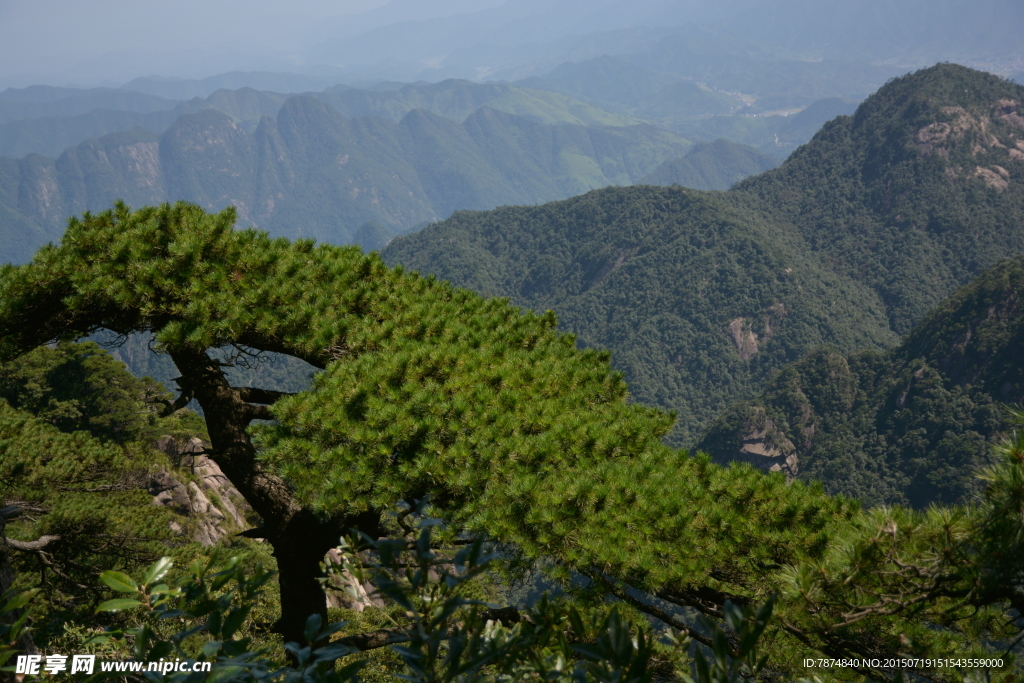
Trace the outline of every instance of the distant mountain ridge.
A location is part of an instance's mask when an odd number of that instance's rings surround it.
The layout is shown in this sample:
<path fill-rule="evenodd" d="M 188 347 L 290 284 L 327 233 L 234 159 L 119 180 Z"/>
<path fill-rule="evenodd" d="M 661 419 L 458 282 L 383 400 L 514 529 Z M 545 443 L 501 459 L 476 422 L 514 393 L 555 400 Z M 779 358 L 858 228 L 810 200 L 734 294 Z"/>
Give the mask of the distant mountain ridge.
<path fill-rule="evenodd" d="M 889 349 L 952 291 L 1007 255 L 1024 253 L 1024 88 L 997 77 L 955 65 L 942 64 L 890 82 L 862 103 L 853 117 L 838 116 L 778 168 L 741 182 L 727 193 L 706 195 L 682 189 L 639 188 L 597 190 L 584 197 L 539 207 L 458 214 L 419 233 L 394 240 L 384 253 L 386 259 L 531 308 L 556 310 L 565 329 L 577 333 L 581 343 L 612 349 L 614 365 L 624 372 L 636 400 L 677 410 L 681 416 L 674 443 L 692 444 L 710 421 L 736 399 L 751 398 L 776 371 L 826 342 L 845 354 L 864 348 Z"/>
<path fill-rule="evenodd" d="M 777 167 L 781 162 L 778 158 L 767 155 L 753 148 L 720 138 L 714 142 L 696 144 L 685 156 L 664 162 L 652 172 L 640 180 L 640 184 L 665 185 L 677 185 L 703 190 L 723 190 L 748 177 Z"/>
<path fill-rule="evenodd" d="M 0 155 L 19 157 L 31 153 L 58 156 L 67 148 L 88 139 L 140 127 L 160 135 L 181 115 L 209 109 L 223 112 L 248 131 L 253 133 L 263 116 L 276 117 L 288 94 L 251 88 L 217 89 L 206 96 L 182 100 L 167 99 L 122 89 L 78 89 L 37 87 L 20 90 L 7 90 L 0 94 Z M 562 94 L 501 84 L 478 84 L 467 81 L 449 80 L 438 83 L 403 84 L 399 88 L 383 90 L 338 86 L 304 94 L 324 101 L 347 117 L 379 116 L 397 123 L 410 111 L 420 108 L 461 123 L 483 105 L 545 124 L 568 123 L 582 125 L 621 126 L 636 125 L 644 121 L 621 114 L 612 113 Z"/>
<path fill-rule="evenodd" d="M 626 127 L 588 127 L 571 124 L 545 125 L 483 106 L 460 123 L 420 109 L 410 111 L 397 123 L 376 117 L 347 118 L 318 98 L 297 95 L 284 102 L 276 118 L 263 117 L 252 133 L 225 113 L 210 108 L 180 117 L 161 135 L 138 129 L 84 142 L 53 160 L 34 154 L 21 159 L 0 158 L 0 209 L 5 217 L 0 226 L 0 260 L 26 261 L 37 246 L 60 235 L 68 215 L 105 209 L 118 197 L 136 206 L 186 198 L 212 209 L 234 204 L 242 220 L 290 237 L 310 237 L 345 244 L 367 221 L 376 221 L 393 234 L 423 222 L 437 220 L 460 208 L 488 208 L 504 204 L 531 204 L 577 194 L 595 187 L 635 182 L 667 158 L 683 154 L 692 144 L 683 137 L 646 125 Z"/>

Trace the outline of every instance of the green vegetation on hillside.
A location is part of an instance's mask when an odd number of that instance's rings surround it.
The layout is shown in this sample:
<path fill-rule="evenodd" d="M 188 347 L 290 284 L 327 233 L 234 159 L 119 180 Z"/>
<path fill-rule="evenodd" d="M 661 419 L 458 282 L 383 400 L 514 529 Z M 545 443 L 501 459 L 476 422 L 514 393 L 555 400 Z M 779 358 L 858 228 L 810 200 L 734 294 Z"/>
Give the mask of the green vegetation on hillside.
<path fill-rule="evenodd" d="M 745 460 L 765 468 L 776 465 L 803 480 L 822 480 L 829 492 L 857 497 L 869 504 L 900 504 L 923 508 L 933 503 L 968 503 L 981 486 L 971 475 L 989 462 L 992 448 L 1008 431 L 1006 405 L 1024 401 L 1024 308 L 1024 256 L 996 265 L 950 297 L 909 335 L 905 342 L 889 353 L 865 352 L 848 355 L 822 349 L 781 370 L 757 400 L 736 405 L 714 423 L 697 447 L 721 461 Z"/>
<path fill-rule="evenodd" d="M 193 413 L 182 412 L 160 419 L 161 400 L 172 398 L 148 378 L 139 380 L 95 344 L 62 342 L 53 348 L 43 346 L 0 366 L 0 507 L 2 511 L 0 550 L 0 575 L 10 562 L 17 590 L 40 589 L 39 601 L 46 610 L 34 609 L 36 642 L 59 637 L 73 626 L 90 622 L 100 594 L 93 587 L 97 573 L 105 569 L 132 571 L 188 541 L 180 535 L 192 525 L 173 508 L 153 505 L 152 476 L 159 467 L 172 468 L 168 458 L 150 445 L 160 436 L 188 437 L 205 432 L 201 423 Z"/>
<path fill-rule="evenodd" d="M 664 185 L 677 185 L 700 190 L 726 190 L 740 180 L 777 167 L 781 161 L 750 147 L 734 143 L 721 138 L 709 144 L 698 143 L 683 157 L 666 161 L 642 179 L 639 184 Z"/>
<path fill-rule="evenodd" d="M 601 190 L 542 207 L 507 207 L 484 213 L 461 212 L 419 234 L 395 239 L 384 253 L 388 261 L 434 274 L 490 296 L 510 296 L 514 303 L 536 310 L 555 309 L 564 328 L 575 333 L 583 346 L 612 349 L 614 366 L 624 372 L 634 400 L 671 409 L 679 415 L 673 443 L 691 443 L 705 423 L 769 377 L 776 369 L 825 342 L 854 350 L 866 346 L 885 347 L 895 342 L 877 296 L 854 280 L 835 275 L 815 259 L 801 239 L 752 212 L 731 206 L 728 195 L 682 189 L 639 186 Z"/>
<path fill-rule="evenodd" d="M 834 119 L 776 170 L 740 183 L 734 192 L 775 221 L 796 228 L 831 267 L 872 287 L 885 302 L 893 331 L 904 334 L 953 290 L 1001 259 L 1024 251 L 1024 88 L 998 77 L 951 64 L 941 64 L 892 81 L 861 104 L 854 116 Z"/>

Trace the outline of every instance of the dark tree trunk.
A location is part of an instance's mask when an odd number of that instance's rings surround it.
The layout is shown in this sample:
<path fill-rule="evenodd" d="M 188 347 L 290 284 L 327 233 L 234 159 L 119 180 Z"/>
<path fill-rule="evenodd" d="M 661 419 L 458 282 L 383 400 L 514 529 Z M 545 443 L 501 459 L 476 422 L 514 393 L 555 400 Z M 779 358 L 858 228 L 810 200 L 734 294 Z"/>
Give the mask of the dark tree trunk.
<path fill-rule="evenodd" d="M 264 525 L 258 534 L 271 544 L 278 564 L 282 615 L 275 628 L 288 641 L 303 643 L 305 621 L 312 614 L 319 614 L 326 621 L 326 596 L 318 580 L 321 575 L 320 563 L 329 549 L 338 545 L 340 536 L 354 527 L 376 535 L 377 515 L 368 515 L 355 518 L 336 517 L 325 519 L 314 514 L 295 501 L 292 491 L 280 477 L 263 469 L 256 457 L 256 452 L 245 430 L 253 419 L 271 418 L 266 406 L 246 402 L 243 398 L 273 400 L 275 393 L 231 387 L 217 362 L 202 351 L 176 348 L 168 350 L 182 376 L 178 381 L 183 391 L 195 397 L 203 408 L 212 446 L 211 457 L 261 518 Z"/>
<path fill-rule="evenodd" d="M 327 600 L 321 584 L 317 579 L 323 575 L 319 565 L 328 549 L 338 544 L 338 537 L 326 545 L 316 544 L 297 532 L 293 539 L 275 538 L 267 539 L 272 543 L 279 573 L 279 584 L 281 599 L 281 618 L 274 628 L 282 633 L 286 641 L 304 642 L 303 630 L 306 620 L 312 614 L 320 614 L 323 624 L 327 624 Z"/>

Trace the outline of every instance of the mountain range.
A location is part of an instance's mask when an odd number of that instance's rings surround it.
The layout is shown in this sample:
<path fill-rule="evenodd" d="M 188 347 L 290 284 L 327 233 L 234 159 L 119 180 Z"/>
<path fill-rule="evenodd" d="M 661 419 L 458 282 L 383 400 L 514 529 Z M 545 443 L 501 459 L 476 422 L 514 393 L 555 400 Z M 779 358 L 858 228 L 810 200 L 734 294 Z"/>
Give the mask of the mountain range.
<path fill-rule="evenodd" d="M 140 128 L 86 141 L 53 159 L 34 154 L 20 159 L 0 158 L 1 260 L 25 261 L 36 247 L 60 235 L 67 216 L 107 208 L 115 197 L 137 206 L 184 198 L 214 210 L 234 204 L 242 220 L 292 238 L 303 236 L 346 244 L 367 221 L 377 221 L 392 234 L 448 215 L 457 208 L 488 208 L 504 204 L 531 204 L 572 195 L 595 187 L 635 182 L 666 160 L 684 154 L 692 145 L 686 138 L 648 125 L 622 127 L 543 124 L 483 106 L 460 123 L 417 108 L 410 111 L 397 123 L 377 117 L 347 118 L 323 101 L 306 95 L 287 98 L 274 118 L 264 116 L 252 133 L 221 110 L 209 109 L 179 116 L 161 136 Z"/>
<path fill-rule="evenodd" d="M 290 94 L 249 88 L 219 89 L 204 97 L 176 100 L 120 89 L 77 89 L 36 86 L 25 89 L 10 89 L 0 94 L 0 155 L 21 156 L 33 153 L 55 156 L 87 139 L 140 127 L 161 135 L 181 115 L 211 109 L 224 113 L 249 132 L 254 132 L 263 116 L 275 117 Z M 368 89 L 337 85 L 305 95 L 322 100 L 347 117 L 377 116 L 398 123 L 410 110 L 420 109 L 461 122 L 482 106 L 523 116 L 538 123 L 623 126 L 643 123 L 640 119 L 609 112 L 558 93 L 503 84 L 479 84 L 466 81 L 450 80 L 434 84 L 384 84 Z"/>
<path fill-rule="evenodd" d="M 532 204 L 570 196 L 593 188 L 638 183 L 681 184 L 700 189 L 726 189 L 740 179 L 778 164 L 777 158 L 725 140 L 693 147 L 689 138 L 554 92 L 509 85 L 447 81 L 435 84 L 381 85 L 373 90 L 336 86 L 320 92 L 293 96 L 249 89 L 219 90 L 204 99 L 177 101 L 121 90 L 36 87 L 0 93 L 0 147 L 18 150 L 64 150 L 53 159 L 34 152 L 19 159 L 0 156 L 0 261 L 25 261 L 38 246 L 59 236 L 68 215 L 105 209 L 115 197 L 138 205 L 184 198 L 214 210 L 233 203 L 242 220 L 290 237 L 310 236 L 338 243 L 355 242 L 369 249 L 381 249 L 394 235 L 446 217 L 456 209 L 484 209 L 506 204 Z M 823 119 L 835 110 L 826 100 L 798 115 L 741 119 L 771 123 L 758 129 L 761 143 L 766 130 L 787 131 L 810 137 L 807 117 Z M 777 132 L 769 149 L 784 149 Z"/>
<path fill-rule="evenodd" d="M 486 212 L 461 212 L 416 234 L 395 239 L 384 252 L 385 259 L 536 310 L 553 309 L 582 345 L 611 348 L 614 365 L 624 372 L 636 400 L 676 410 L 680 418 L 672 442 L 694 445 L 713 420 L 736 400 L 753 399 L 784 366 L 827 344 L 842 355 L 864 349 L 889 350 L 947 296 L 1004 257 L 1024 251 L 1024 88 L 998 77 L 951 64 L 941 64 L 888 83 L 859 106 L 854 115 L 835 118 L 777 168 L 745 180 L 727 192 L 699 192 L 683 188 L 609 188 L 539 207 L 508 207 Z"/>
<path fill-rule="evenodd" d="M 139 128 L 83 142 L 56 158 L 0 159 L 0 240 L 5 258 L 19 262 L 58 233 L 67 214 L 103 209 L 118 195 L 139 206 L 181 196 L 213 208 L 234 203 L 243 219 L 279 234 L 383 248 L 386 259 L 537 310 L 553 309 L 581 345 L 610 348 L 637 401 L 676 410 L 679 422 L 669 442 L 700 447 L 722 461 L 740 459 L 786 471 L 792 477 L 825 480 L 829 490 L 877 503 L 957 502 L 973 494 L 966 473 L 979 465 L 1004 426 L 998 402 L 1016 400 L 1012 333 L 977 332 L 981 298 L 946 298 L 1004 257 L 1024 253 L 1024 87 L 956 64 L 941 64 L 889 82 L 847 115 L 848 100 L 823 100 L 797 115 L 779 118 L 799 136 L 815 116 L 840 113 L 783 162 L 727 140 L 698 144 L 651 125 L 601 126 L 537 121 L 478 103 L 555 103 L 550 111 L 567 113 L 566 100 L 547 100 L 515 85 L 490 88 L 464 82 L 359 89 L 341 88 L 292 97 L 254 91 L 220 91 L 158 135 Z M 1020 264 L 994 271 L 965 290 L 1012 302 L 1016 289 L 991 294 Z M 935 349 L 972 348 L 965 371 Z M 397 239 L 396 234 L 452 213 L 452 217 Z M 35 93 L 20 104 L 45 104 L 47 93 Z M 999 318 L 1012 328 L 1016 308 Z"/>

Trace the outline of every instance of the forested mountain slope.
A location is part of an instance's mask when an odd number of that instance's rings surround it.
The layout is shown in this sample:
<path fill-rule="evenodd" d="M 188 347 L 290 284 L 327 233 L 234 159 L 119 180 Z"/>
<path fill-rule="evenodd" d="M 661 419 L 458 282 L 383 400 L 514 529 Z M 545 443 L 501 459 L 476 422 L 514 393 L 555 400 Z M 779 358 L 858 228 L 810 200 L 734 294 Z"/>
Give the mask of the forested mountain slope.
<path fill-rule="evenodd" d="M 434 274 L 487 295 L 511 296 L 513 302 L 536 310 L 555 309 L 563 329 L 573 331 L 583 345 L 612 349 L 614 366 L 624 372 L 634 400 L 675 409 L 680 418 L 674 441 L 687 443 L 708 419 L 767 378 L 775 369 L 826 342 L 845 348 L 891 345 L 897 339 L 888 329 L 884 308 L 872 291 L 847 277 L 837 275 L 820 262 L 798 235 L 765 220 L 760 214 L 731 204 L 729 194 L 700 192 L 679 187 L 636 186 L 593 191 L 580 197 L 538 207 L 505 207 L 489 212 L 459 212 L 417 234 L 395 239 L 384 253 L 386 260 Z"/>
<path fill-rule="evenodd" d="M 573 195 L 595 187 L 635 182 L 666 159 L 681 155 L 691 146 L 685 138 L 650 126 L 610 127 L 547 125 L 484 107 L 461 123 L 418 109 L 407 113 L 399 123 L 372 117 L 348 119 L 320 100 L 299 95 L 286 101 L 275 119 L 265 116 L 252 134 L 223 112 L 210 109 L 179 117 L 162 136 L 140 129 L 84 142 L 54 160 L 33 154 L 22 159 L 0 158 L 0 261 L 24 261 L 43 242 L 60 236 L 67 216 L 106 207 L 114 197 L 138 206 L 183 198 L 213 209 L 235 204 L 241 219 L 282 235 L 345 243 L 368 221 L 376 221 L 393 234 L 422 222 L 442 218 L 459 208 L 485 209 L 504 204 L 531 204 Z"/>
<path fill-rule="evenodd" d="M 1024 88 L 990 75 L 945 63 L 893 81 L 863 103 L 854 117 L 838 117 L 780 166 L 719 195 L 658 188 L 605 189 L 571 200 L 534 208 L 505 208 L 489 213 L 461 213 L 418 234 L 395 240 L 384 253 L 387 259 L 532 308 L 552 308 L 584 344 L 611 348 L 615 365 L 625 373 L 635 399 L 678 410 L 681 420 L 673 439 L 686 444 L 727 404 L 754 391 L 778 369 L 824 342 L 844 352 L 891 346 L 948 293 L 1006 255 L 1024 252 Z"/>
<path fill-rule="evenodd" d="M 952 291 L 1000 259 L 1024 251 L 1024 88 L 998 77 L 951 64 L 940 64 L 889 83 L 861 104 L 853 117 L 839 117 L 825 126 L 810 143 L 793 153 L 780 168 L 737 185 L 734 194 L 776 222 L 794 227 L 836 269 L 871 286 L 885 300 L 892 328 L 902 335 Z"/>
<path fill-rule="evenodd" d="M 1001 405 L 1024 401 L 1024 256 L 997 264 L 945 301 L 897 348 L 887 353 L 868 351 L 847 355 L 825 348 L 783 369 L 756 400 L 736 405 L 718 419 L 697 446 L 721 462 L 743 460 L 766 469 L 780 469 L 800 479 L 824 481 L 827 490 L 859 497 L 869 503 L 925 505 L 964 502 L 981 486 L 971 473 L 989 462 L 992 444 L 1008 430 L 1008 415 Z"/>

